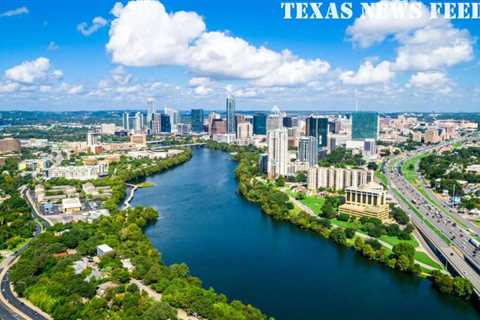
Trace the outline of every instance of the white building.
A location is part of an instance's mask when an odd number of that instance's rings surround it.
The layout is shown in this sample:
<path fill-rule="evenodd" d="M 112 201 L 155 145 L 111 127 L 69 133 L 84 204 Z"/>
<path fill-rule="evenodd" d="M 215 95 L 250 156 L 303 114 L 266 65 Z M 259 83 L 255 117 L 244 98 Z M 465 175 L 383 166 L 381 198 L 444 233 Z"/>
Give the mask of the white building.
<path fill-rule="evenodd" d="M 288 172 L 288 165 L 289 161 L 288 152 L 288 134 L 287 129 L 283 128 L 270 131 L 267 133 L 268 155 L 268 167 L 267 169 L 268 177 L 273 178 L 280 176 L 285 176 Z"/>
<path fill-rule="evenodd" d="M 270 131 L 279 129 L 283 128 L 283 117 L 280 115 L 282 114 L 272 114 L 267 117 L 267 133 Z"/>
<path fill-rule="evenodd" d="M 336 190 L 339 191 L 352 186 L 357 187 L 372 182 L 374 178 L 374 173 L 372 170 L 364 169 L 349 169 L 330 167 L 320 167 L 316 166 L 308 169 L 307 186 L 309 190 L 316 190 L 320 188 Z"/>
<path fill-rule="evenodd" d="M 114 252 L 114 251 L 111 247 L 106 244 L 102 244 L 98 246 L 97 247 L 97 256 L 102 257 L 106 255 L 113 254 Z"/>
<path fill-rule="evenodd" d="M 48 178 L 62 178 L 78 180 L 85 180 L 96 179 L 100 177 L 108 174 L 108 163 L 103 163 L 103 162 L 96 165 L 72 166 L 58 166 L 49 168 L 48 173 Z"/>

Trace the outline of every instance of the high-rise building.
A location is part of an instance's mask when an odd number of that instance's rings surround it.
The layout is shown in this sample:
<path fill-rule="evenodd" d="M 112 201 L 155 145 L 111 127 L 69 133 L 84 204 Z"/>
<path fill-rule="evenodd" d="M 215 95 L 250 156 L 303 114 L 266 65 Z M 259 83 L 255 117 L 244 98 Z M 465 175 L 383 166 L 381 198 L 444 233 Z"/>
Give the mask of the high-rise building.
<path fill-rule="evenodd" d="M 278 129 L 283 128 L 283 118 L 281 114 L 280 113 L 276 113 L 274 114 L 270 114 L 267 118 L 267 133 L 270 131 Z"/>
<path fill-rule="evenodd" d="M 210 135 L 222 134 L 226 134 L 226 121 L 222 119 L 218 118 L 212 120 L 210 128 Z"/>
<path fill-rule="evenodd" d="M 256 135 L 266 135 L 267 131 L 267 115 L 264 113 L 258 113 L 253 116 L 253 133 Z"/>
<path fill-rule="evenodd" d="M 197 133 L 202 133 L 204 130 L 203 126 L 204 118 L 204 113 L 203 109 L 192 109 L 191 112 L 191 126 L 192 132 Z"/>
<path fill-rule="evenodd" d="M 378 113 L 374 112 L 353 112 L 352 115 L 352 139 L 357 140 L 369 139 L 373 139 L 377 140 L 379 133 L 379 120 Z"/>
<path fill-rule="evenodd" d="M 147 101 L 147 124 L 150 125 L 152 121 L 153 117 L 153 114 L 157 113 L 157 110 L 154 99 L 152 98 L 148 98 Z"/>
<path fill-rule="evenodd" d="M 124 112 L 123 115 L 122 122 L 122 126 L 124 130 L 130 130 L 130 119 L 129 114 L 128 112 Z"/>
<path fill-rule="evenodd" d="M 142 113 L 141 112 L 137 112 L 135 115 L 134 122 L 134 130 L 137 132 L 142 132 L 144 128 L 144 117 Z"/>
<path fill-rule="evenodd" d="M 165 114 L 161 114 L 160 116 L 161 128 L 161 132 L 164 133 L 170 133 L 171 131 L 171 120 L 169 115 Z"/>
<path fill-rule="evenodd" d="M 298 161 L 307 163 L 311 166 L 315 166 L 318 162 L 318 143 L 316 137 L 308 136 L 310 137 L 300 137 L 299 141 L 298 156 Z"/>
<path fill-rule="evenodd" d="M 288 116 L 287 116 L 283 118 L 283 127 L 288 128 L 294 127 L 293 126 L 293 118 Z"/>
<path fill-rule="evenodd" d="M 177 123 L 176 128 L 176 134 L 181 136 L 189 134 L 191 131 L 191 126 L 190 124 L 182 123 Z"/>
<path fill-rule="evenodd" d="M 89 146 L 93 146 L 97 144 L 97 137 L 98 137 L 96 133 L 94 132 L 88 132 L 87 135 L 87 145 Z"/>
<path fill-rule="evenodd" d="M 247 122 L 242 122 L 244 123 L 239 123 L 237 129 L 237 138 L 240 139 L 250 139 L 253 134 L 253 127 L 251 123 Z"/>
<path fill-rule="evenodd" d="M 323 118 L 311 116 L 306 119 L 306 135 L 316 137 L 320 147 L 326 147 L 328 140 L 328 118 Z"/>
<path fill-rule="evenodd" d="M 160 135 L 162 131 L 161 130 L 162 126 L 161 125 L 161 114 L 159 113 L 154 113 L 150 116 L 152 117 L 150 126 L 151 132 L 154 135 Z"/>
<path fill-rule="evenodd" d="M 287 129 L 283 128 L 269 131 L 267 135 L 268 153 L 268 178 L 275 178 L 279 176 L 283 176 L 287 175 L 289 158 L 288 155 L 288 134 Z"/>
<path fill-rule="evenodd" d="M 174 109 L 166 107 L 164 109 L 164 113 L 169 116 L 170 122 L 170 128 L 175 128 L 176 124 L 180 122 L 180 115 L 178 111 Z"/>
<path fill-rule="evenodd" d="M 236 133 L 235 109 L 236 108 L 235 97 L 231 96 L 226 99 L 226 113 L 227 129 L 227 133 L 234 134 Z"/>

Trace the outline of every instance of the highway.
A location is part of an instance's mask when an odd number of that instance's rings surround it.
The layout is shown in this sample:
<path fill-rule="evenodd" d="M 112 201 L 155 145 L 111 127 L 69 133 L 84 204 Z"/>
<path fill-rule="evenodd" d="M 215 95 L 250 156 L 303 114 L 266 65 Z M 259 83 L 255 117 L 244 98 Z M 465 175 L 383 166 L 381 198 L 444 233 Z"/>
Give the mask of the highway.
<path fill-rule="evenodd" d="M 478 253 L 478 248 L 470 241 L 472 229 L 468 230 L 453 219 L 437 207 L 432 204 L 412 185 L 402 176 L 400 168 L 402 164 L 407 158 L 405 157 L 398 159 L 394 159 L 396 165 L 388 165 L 384 167 L 384 173 L 387 177 L 389 181 L 391 190 L 393 195 L 401 206 L 410 216 L 414 224 L 419 230 L 422 235 L 429 240 L 429 241 L 457 272 L 471 281 L 478 295 L 480 292 L 480 275 L 477 273 L 480 269 L 480 256 Z"/>

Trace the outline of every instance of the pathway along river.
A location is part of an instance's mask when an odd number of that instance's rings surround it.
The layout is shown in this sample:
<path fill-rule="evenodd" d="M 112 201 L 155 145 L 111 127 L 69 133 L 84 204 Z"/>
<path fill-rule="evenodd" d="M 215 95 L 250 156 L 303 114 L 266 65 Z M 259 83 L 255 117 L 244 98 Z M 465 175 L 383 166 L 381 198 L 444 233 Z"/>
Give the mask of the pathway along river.
<path fill-rule="evenodd" d="M 370 262 L 352 250 L 339 247 L 327 240 L 286 223 L 277 222 L 262 213 L 258 207 L 241 198 L 237 191 L 237 184 L 234 174 L 236 163 L 225 153 L 202 148 L 194 150 L 193 157 L 188 163 L 147 179 L 156 186 L 138 190 L 132 204 L 154 207 L 160 212 L 160 218 L 146 232 L 166 263 L 186 262 L 193 274 L 201 278 L 206 287 L 212 287 L 228 296 L 254 305 L 279 320 L 344 319 L 436 319 L 480 319 L 480 313 L 470 304 L 437 292 L 428 280 L 423 280 L 391 270 L 379 264 Z"/>

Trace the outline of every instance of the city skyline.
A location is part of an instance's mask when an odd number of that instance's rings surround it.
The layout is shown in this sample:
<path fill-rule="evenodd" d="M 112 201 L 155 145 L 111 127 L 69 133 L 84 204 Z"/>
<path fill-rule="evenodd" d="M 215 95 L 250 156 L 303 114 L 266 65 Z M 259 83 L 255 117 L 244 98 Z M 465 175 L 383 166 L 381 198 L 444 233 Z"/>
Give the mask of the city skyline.
<path fill-rule="evenodd" d="M 394 112 L 474 112 L 480 102 L 480 85 L 474 83 L 480 67 L 478 57 L 478 29 L 474 20 L 419 20 L 385 19 L 380 20 L 359 19 L 358 14 L 348 20 L 286 20 L 279 2 L 267 1 L 255 5 L 255 11 L 249 2 L 230 4 L 228 8 L 213 2 L 208 4 L 191 1 L 151 1 L 119 3 L 112 1 L 89 3 L 77 1 L 51 6 L 31 1 L 6 1 L 0 4 L 0 25 L 4 45 L 0 53 L 0 110 L 31 110 L 36 111 L 118 109 L 145 109 L 148 98 L 153 97 L 161 108 L 221 110 L 227 96 L 235 95 L 238 110 L 269 110 L 276 104 L 281 110 L 344 111 L 358 110 Z"/>

